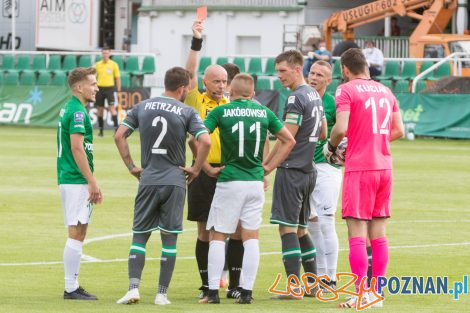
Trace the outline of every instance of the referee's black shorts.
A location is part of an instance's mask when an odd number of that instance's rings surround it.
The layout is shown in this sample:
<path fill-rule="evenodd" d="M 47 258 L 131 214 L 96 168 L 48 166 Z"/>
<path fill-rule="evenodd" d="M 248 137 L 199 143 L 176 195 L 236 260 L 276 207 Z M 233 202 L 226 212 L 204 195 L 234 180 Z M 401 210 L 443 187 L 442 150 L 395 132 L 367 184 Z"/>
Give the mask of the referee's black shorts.
<path fill-rule="evenodd" d="M 198 176 L 188 187 L 188 215 L 187 219 L 190 221 L 207 222 L 209 212 L 214 195 L 217 181 L 217 178 L 209 177 L 202 169 Z M 212 166 L 220 166 L 220 164 L 211 163 Z"/>
<path fill-rule="evenodd" d="M 99 87 L 98 86 L 99 90 L 96 95 L 96 99 L 95 106 L 99 106 L 104 107 L 105 103 L 105 99 L 107 99 L 108 105 L 109 106 L 114 106 L 115 104 L 115 100 L 114 93 L 116 90 L 114 86 L 110 87 Z"/>

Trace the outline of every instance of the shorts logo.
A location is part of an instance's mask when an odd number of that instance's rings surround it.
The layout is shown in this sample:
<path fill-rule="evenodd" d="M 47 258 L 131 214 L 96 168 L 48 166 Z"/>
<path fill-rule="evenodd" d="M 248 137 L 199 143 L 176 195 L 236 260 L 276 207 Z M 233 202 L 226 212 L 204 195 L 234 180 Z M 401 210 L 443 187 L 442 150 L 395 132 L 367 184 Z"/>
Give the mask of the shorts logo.
<path fill-rule="evenodd" d="M 75 112 L 74 115 L 74 122 L 79 123 L 84 121 L 84 113 L 82 112 Z"/>
<path fill-rule="evenodd" d="M 295 101 L 295 96 L 289 96 L 288 99 L 288 104 L 293 104 Z"/>

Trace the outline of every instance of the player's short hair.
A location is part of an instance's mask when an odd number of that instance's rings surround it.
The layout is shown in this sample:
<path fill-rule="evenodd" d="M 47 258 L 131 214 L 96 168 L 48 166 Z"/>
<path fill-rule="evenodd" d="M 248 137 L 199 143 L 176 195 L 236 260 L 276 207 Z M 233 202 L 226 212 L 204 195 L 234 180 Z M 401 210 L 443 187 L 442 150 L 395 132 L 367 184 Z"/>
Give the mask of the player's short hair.
<path fill-rule="evenodd" d="M 239 68 L 236 64 L 232 63 L 226 63 L 222 65 L 221 66 L 226 70 L 227 74 L 227 84 L 229 84 L 230 85 L 233 79 L 236 75 L 240 73 L 240 69 Z"/>
<path fill-rule="evenodd" d="M 165 90 L 170 91 L 175 91 L 180 87 L 189 85 L 191 77 L 190 73 L 185 69 L 181 67 L 173 67 L 168 70 L 165 74 L 164 81 Z"/>
<path fill-rule="evenodd" d="M 280 63 L 284 61 L 290 66 L 293 67 L 297 65 L 303 67 L 304 61 L 304 60 L 303 56 L 301 52 L 296 50 L 290 50 L 283 52 L 276 57 L 275 62 L 276 64 Z"/>
<path fill-rule="evenodd" d="M 332 74 L 332 67 L 330 63 L 326 61 L 322 60 L 319 60 L 315 62 L 312 64 L 317 64 L 324 67 L 328 68 L 329 71 L 328 72 L 330 77 Z"/>
<path fill-rule="evenodd" d="M 93 67 L 83 68 L 85 67 L 78 67 L 71 71 L 68 76 L 68 83 L 71 88 L 77 83 L 80 82 L 85 79 L 89 75 L 96 75 L 96 69 Z"/>
<path fill-rule="evenodd" d="M 341 64 L 347 68 L 348 68 L 351 73 L 355 75 L 361 74 L 365 72 L 368 67 L 368 65 L 365 57 L 361 49 L 355 48 L 350 48 L 341 55 Z"/>
<path fill-rule="evenodd" d="M 235 76 L 232 81 L 231 90 L 232 94 L 235 95 L 245 97 L 252 97 L 254 92 L 254 80 L 251 75 L 244 73 L 240 73 Z"/>

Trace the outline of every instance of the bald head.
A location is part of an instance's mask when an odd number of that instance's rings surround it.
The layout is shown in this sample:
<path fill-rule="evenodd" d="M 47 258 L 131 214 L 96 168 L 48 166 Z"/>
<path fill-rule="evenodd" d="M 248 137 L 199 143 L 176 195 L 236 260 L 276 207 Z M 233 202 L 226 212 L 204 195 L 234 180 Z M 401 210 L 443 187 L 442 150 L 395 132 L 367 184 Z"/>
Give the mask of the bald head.
<path fill-rule="evenodd" d="M 224 92 L 226 88 L 227 82 L 227 71 L 220 65 L 215 64 L 207 67 L 204 73 L 203 82 L 206 88 L 206 93 L 209 97 L 217 102 L 223 98 Z"/>
<path fill-rule="evenodd" d="M 237 74 L 232 81 L 231 88 L 231 92 L 230 96 L 231 100 L 240 98 L 251 99 L 254 95 L 254 81 L 250 74 L 241 73 L 243 74 Z"/>

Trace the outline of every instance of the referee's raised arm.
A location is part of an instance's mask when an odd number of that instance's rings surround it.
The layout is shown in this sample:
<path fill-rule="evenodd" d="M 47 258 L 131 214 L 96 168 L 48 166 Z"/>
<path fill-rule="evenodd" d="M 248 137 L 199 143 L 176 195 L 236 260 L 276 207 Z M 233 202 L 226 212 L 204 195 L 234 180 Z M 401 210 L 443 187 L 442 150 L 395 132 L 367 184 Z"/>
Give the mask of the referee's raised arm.
<path fill-rule="evenodd" d="M 197 71 L 199 59 L 198 60 L 199 51 L 201 50 L 202 44 L 203 21 L 196 20 L 193 24 L 192 28 L 193 36 L 191 43 L 191 46 L 186 65 L 186 69 L 191 73 L 191 79 L 189 89 L 191 90 L 198 87 L 198 82 Z"/>

